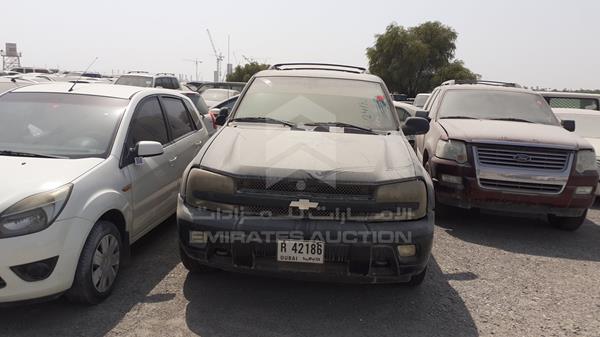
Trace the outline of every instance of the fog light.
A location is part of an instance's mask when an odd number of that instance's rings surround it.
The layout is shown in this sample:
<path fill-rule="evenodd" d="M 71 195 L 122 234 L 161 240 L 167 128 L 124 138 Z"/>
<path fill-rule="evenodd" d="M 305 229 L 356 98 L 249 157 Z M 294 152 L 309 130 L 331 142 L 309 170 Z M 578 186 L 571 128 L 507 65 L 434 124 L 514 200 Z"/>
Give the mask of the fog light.
<path fill-rule="evenodd" d="M 408 257 L 415 256 L 416 254 L 416 246 L 414 245 L 399 245 L 397 249 L 398 249 L 399 256 L 404 257 Z"/>
<path fill-rule="evenodd" d="M 53 271 L 55 267 L 58 260 L 58 256 L 48 259 L 27 264 L 15 266 L 9 268 L 22 279 L 28 282 L 34 282 L 43 280 L 48 278 Z"/>
<path fill-rule="evenodd" d="M 593 187 L 589 186 L 580 186 L 576 188 L 575 194 L 580 195 L 588 195 L 592 193 L 593 189 Z"/>
<path fill-rule="evenodd" d="M 444 183 L 445 182 L 453 184 L 462 184 L 462 177 L 444 174 L 441 175 L 441 179 Z"/>

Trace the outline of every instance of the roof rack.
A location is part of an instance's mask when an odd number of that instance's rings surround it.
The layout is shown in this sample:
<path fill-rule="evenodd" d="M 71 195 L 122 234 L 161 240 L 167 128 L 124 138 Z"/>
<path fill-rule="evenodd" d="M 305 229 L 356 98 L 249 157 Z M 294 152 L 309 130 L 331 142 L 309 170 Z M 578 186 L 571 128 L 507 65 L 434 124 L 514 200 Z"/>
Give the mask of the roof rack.
<path fill-rule="evenodd" d="M 269 69 L 272 70 L 325 70 L 345 72 L 360 74 L 368 73 L 366 69 L 362 67 L 343 65 L 336 64 L 318 63 L 284 63 L 272 65 Z"/>
<path fill-rule="evenodd" d="M 480 80 L 449 80 L 444 82 L 440 85 L 444 86 L 451 85 L 456 85 L 469 84 L 473 85 L 477 84 L 494 86 L 509 87 L 518 88 L 522 88 L 522 86 L 516 83 L 496 81 Z"/>
<path fill-rule="evenodd" d="M 148 71 L 139 71 L 133 70 L 135 71 L 128 71 L 127 74 L 140 73 L 146 73 L 147 75 Z"/>
<path fill-rule="evenodd" d="M 164 75 L 175 76 L 175 75 L 174 73 L 160 72 L 161 73 L 156 73 L 156 75 Z"/>

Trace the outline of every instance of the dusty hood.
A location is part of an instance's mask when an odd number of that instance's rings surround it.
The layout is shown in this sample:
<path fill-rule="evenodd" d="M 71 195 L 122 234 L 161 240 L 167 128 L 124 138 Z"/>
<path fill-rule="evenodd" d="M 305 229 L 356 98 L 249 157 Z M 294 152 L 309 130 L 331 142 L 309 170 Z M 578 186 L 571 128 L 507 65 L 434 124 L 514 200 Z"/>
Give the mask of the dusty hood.
<path fill-rule="evenodd" d="M 479 120 L 439 119 L 441 125 L 446 131 L 449 138 L 454 139 L 463 140 L 468 142 L 487 141 L 503 141 L 540 144 L 566 147 L 573 149 L 590 148 L 590 145 L 582 138 L 571 132 L 559 126 L 539 124 L 504 121 Z"/>
<path fill-rule="evenodd" d="M 239 125 L 225 127 L 211 144 L 201 162 L 202 166 L 239 176 L 256 176 L 270 178 L 299 178 L 304 179 L 312 177 L 322 180 L 374 182 L 380 182 L 416 176 L 412 157 L 401 135 L 366 135 L 362 134 L 302 131 L 291 130 L 285 127 L 266 125 Z"/>
<path fill-rule="evenodd" d="M 53 159 L 0 156 L 0 165 L 2 173 L 2 179 L 0 179 L 0 212 L 11 206 L 15 203 L 31 195 L 51 190 L 71 182 L 104 160 L 102 159 L 92 158 L 84 159 Z"/>

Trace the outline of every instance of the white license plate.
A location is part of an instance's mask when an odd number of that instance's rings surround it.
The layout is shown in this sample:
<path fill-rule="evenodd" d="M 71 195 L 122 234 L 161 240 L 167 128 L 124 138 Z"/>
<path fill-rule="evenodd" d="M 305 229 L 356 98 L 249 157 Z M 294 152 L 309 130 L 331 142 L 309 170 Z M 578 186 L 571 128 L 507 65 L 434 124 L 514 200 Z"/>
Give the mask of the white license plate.
<path fill-rule="evenodd" d="M 305 263 L 324 264 L 324 242 L 318 241 L 287 240 L 286 240 L 277 240 L 277 260 L 281 262 Z"/>

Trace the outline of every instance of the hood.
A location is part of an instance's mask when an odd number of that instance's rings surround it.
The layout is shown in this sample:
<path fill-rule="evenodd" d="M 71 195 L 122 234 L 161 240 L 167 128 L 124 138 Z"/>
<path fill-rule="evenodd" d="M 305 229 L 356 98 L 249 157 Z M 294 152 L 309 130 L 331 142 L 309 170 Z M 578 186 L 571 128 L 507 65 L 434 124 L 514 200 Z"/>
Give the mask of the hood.
<path fill-rule="evenodd" d="M 414 160 L 401 134 L 383 135 L 370 135 L 350 133 L 318 132 L 313 131 L 291 130 L 287 127 L 268 125 L 241 125 L 223 127 L 202 158 L 201 166 L 238 176 L 248 176 L 280 179 L 285 178 L 307 179 L 312 178 L 327 181 L 372 183 L 415 177 Z"/>
<path fill-rule="evenodd" d="M 104 159 L 95 158 L 77 159 L 60 159 L 32 158 L 5 156 L 0 156 L 0 166 L 2 169 L 2 179 L 0 179 L 0 212 L 11 206 L 17 202 L 31 195 L 52 190 L 71 182 L 103 161 Z"/>
<path fill-rule="evenodd" d="M 453 139 L 462 140 L 467 142 L 490 141 L 501 141 L 553 146 L 564 147 L 574 150 L 585 148 L 590 148 L 590 146 L 584 139 L 573 133 L 559 126 L 551 125 L 507 121 L 479 120 L 439 119 L 439 123 L 447 132 L 448 138 Z"/>

